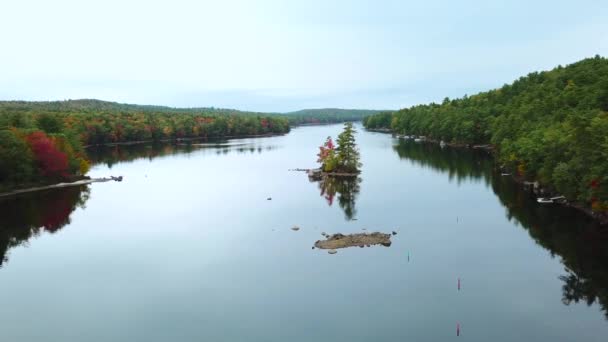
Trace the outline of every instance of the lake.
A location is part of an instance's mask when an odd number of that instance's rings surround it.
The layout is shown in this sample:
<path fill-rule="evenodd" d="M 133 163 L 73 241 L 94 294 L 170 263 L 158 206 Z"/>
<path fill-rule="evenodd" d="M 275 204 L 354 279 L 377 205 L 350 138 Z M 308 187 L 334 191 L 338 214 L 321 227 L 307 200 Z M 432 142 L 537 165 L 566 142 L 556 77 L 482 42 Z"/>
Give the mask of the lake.
<path fill-rule="evenodd" d="M 337 137 L 342 125 L 298 127 L 286 136 L 234 140 L 204 144 L 119 146 L 91 150 L 92 177 L 124 175 L 124 181 L 61 189 L 0 200 L 0 341 L 444 341 L 454 337 L 470 341 L 605 341 L 608 337 L 608 233 L 574 210 L 535 202 L 534 196 L 493 170 L 493 159 L 481 152 L 403 141 L 386 134 L 367 132 L 357 125 L 362 165 L 360 180 L 329 183 L 310 182 L 306 174 L 289 169 L 315 167 L 316 153 L 327 136 Z M 323 233 L 359 233 L 365 231 L 396 232 L 390 247 L 346 248 L 333 255 L 312 247 Z"/>

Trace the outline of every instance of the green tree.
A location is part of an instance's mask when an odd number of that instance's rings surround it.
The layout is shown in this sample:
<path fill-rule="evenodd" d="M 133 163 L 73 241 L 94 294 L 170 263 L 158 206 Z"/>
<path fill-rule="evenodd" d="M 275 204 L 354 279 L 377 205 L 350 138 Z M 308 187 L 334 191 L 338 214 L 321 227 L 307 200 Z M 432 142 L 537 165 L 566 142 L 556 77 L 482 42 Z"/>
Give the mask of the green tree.
<path fill-rule="evenodd" d="M 336 149 L 337 153 L 338 165 L 337 169 L 341 172 L 347 172 L 351 173 L 358 172 L 361 165 L 359 152 L 355 140 L 355 135 L 356 131 L 353 126 L 352 122 L 345 123 L 343 132 L 339 134 L 337 141 L 337 147 Z"/>
<path fill-rule="evenodd" d="M 39 128 L 44 132 L 54 134 L 61 133 L 63 129 L 63 124 L 61 120 L 57 115 L 49 113 L 46 113 L 39 115 L 36 121 Z"/>
<path fill-rule="evenodd" d="M 0 130 L 0 188 L 2 188 L 2 183 L 13 185 L 17 183 L 29 181 L 33 175 L 34 171 L 34 165 L 32 154 L 26 142 L 16 135 L 16 131 L 6 130 Z"/>

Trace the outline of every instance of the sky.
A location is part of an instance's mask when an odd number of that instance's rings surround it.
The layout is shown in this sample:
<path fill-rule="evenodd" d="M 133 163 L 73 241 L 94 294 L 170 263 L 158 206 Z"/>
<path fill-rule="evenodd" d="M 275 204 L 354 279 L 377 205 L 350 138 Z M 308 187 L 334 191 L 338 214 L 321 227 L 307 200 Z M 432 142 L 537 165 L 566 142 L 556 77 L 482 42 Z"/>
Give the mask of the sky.
<path fill-rule="evenodd" d="M 0 9 L 0 100 L 57 100 L 91 98 L 127 103 L 163 105 L 178 107 L 219 107 L 245 110 L 282 112 L 308 108 L 338 107 L 343 108 L 394 109 L 471 94 L 502 86 L 532 71 L 546 70 L 598 54 L 608 58 L 608 1 L 514 0 L 407 1 L 255 0 L 192 1 L 116 0 L 91 1 L 83 0 L 1 0 Z"/>

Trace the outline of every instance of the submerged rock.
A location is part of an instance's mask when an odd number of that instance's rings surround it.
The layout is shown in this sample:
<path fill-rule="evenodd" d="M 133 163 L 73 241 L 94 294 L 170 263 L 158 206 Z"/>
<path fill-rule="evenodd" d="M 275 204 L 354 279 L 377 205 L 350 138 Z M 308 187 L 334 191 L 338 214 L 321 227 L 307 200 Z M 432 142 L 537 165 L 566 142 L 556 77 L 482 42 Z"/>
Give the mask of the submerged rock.
<path fill-rule="evenodd" d="M 392 235 L 397 235 L 397 232 L 396 231 L 392 231 Z"/>
<path fill-rule="evenodd" d="M 330 254 L 335 254 L 338 252 L 334 249 L 331 249 L 327 252 Z"/>
<path fill-rule="evenodd" d="M 291 229 L 291 230 L 296 231 L 298 231 L 300 228 L 297 226 L 293 226 Z"/>
<path fill-rule="evenodd" d="M 346 235 L 338 233 L 328 237 L 326 240 L 320 240 L 315 243 L 315 247 L 322 249 L 327 249 L 332 250 L 340 248 L 357 247 L 376 245 L 380 244 L 387 247 L 391 245 L 391 235 L 378 232 L 372 233 L 362 233 Z"/>

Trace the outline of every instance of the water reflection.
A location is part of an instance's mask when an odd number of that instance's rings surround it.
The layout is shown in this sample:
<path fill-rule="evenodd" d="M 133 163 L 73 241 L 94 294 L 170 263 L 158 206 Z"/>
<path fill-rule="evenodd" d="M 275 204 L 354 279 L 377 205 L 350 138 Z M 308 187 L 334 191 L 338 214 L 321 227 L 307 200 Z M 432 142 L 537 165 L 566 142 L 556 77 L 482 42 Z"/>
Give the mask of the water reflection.
<path fill-rule="evenodd" d="M 599 226 L 585 215 L 572 208 L 549 205 L 539 205 L 531 194 L 515 184 L 510 178 L 496 175 L 492 179 L 492 188 L 506 209 L 507 217 L 523 227 L 539 245 L 550 251 L 553 256 L 559 256 L 565 267 L 564 274 L 558 278 L 563 281 L 563 303 L 567 305 L 574 303 L 583 302 L 589 305 L 598 302 L 608 320 L 608 229 Z"/>
<path fill-rule="evenodd" d="M 10 249 L 20 245 L 43 232 L 55 233 L 70 222 L 70 214 L 78 207 L 84 207 L 85 203 L 89 197 L 89 186 L 80 186 L 22 195 L 16 197 L 0 199 L 0 268 L 8 259 L 7 254 Z"/>
<path fill-rule="evenodd" d="M 93 164 L 104 164 L 110 167 L 119 162 L 128 162 L 140 159 L 145 159 L 152 160 L 157 158 L 180 154 L 190 154 L 196 152 L 200 154 L 204 154 L 227 155 L 231 153 L 244 154 L 260 154 L 265 151 L 275 150 L 278 146 L 268 145 L 261 145 L 255 142 L 232 142 L 218 141 L 209 143 L 192 143 L 192 142 L 176 144 L 168 143 L 103 146 L 90 147 L 87 151 L 88 156 Z"/>
<path fill-rule="evenodd" d="M 348 220 L 355 218 L 357 213 L 355 203 L 360 190 L 361 177 L 330 177 L 326 176 L 316 180 L 310 179 L 311 181 L 317 183 L 320 190 L 320 195 L 325 198 L 329 206 L 332 206 L 337 194 L 337 201 L 340 208 L 344 211 L 345 219 Z"/>
<path fill-rule="evenodd" d="M 57 189 L 21 195 L 14 197 L 0 198 L 0 268 L 7 260 L 7 254 L 10 249 L 20 245 L 44 231 L 54 233 L 70 223 L 70 215 L 78 207 L 83 207 L 88 199 L 90 190 L 88 186 Z M 95 164 L 105 164 L 109 167 L 120 162 L 129 162 L 141 159 L 151 159 L 180 154 L 189 154 L 195 152 L 222 155 L 231 153 L 244 154 L 257 154 L 275 149 L 275 146 L 265 145 L 245 141 L 240 142 L 217 142 L 201 144 L 190 143 L 180 144 L 140 144 L 93 147 L 87 150 L 89 159 Z"/>
<path fill-rule="evenodd" d="M 450 180 L 456 179 L 458 184 L 466 180 L 482 180 L 489 184 L 493 163 L 493 159 L 486 152 L 478 150 L 449 148 L 441 148 L 438 144 L 430 143 L 417 143 L 410 140 L 399 140 L 398 144 L 394 145 L 393 148 L 400 158 L 409 160 L 418 165 L 448 173 Z"/>
<path fill-rule="evenodd" d="M 608 319 L 608 229 L 600 227 L 585 215 L 572 208 L 550 205 L 538 205 L 532 192 L 524 189 L 509 177 L 503 177 L 494 170 L 493 159 L 484 152 L 466 149 L 452 148 L 441 148 L 435 144 L 418 143 L 407 141 L 401 141 L 393 147 L 399 157 L 440 172 L 447 173 L 451 179 L 456 179 L 459 183 L 465 180 L 481 180 L 490 186 L 505 208 L 508 219 L 525 229 L 536 243 L 551 252 L 552 256 L 558 256 L 565 267 L 564 274 L 558 277 L 563 282 L 562 301 L 565 305 L 581 302 L 591 305 L 597 302 Z"/>
<path fill-rule="evenodd" d="M 502 177 L 493 171 L 493 159 L 483 152 L 463 149 L 441 148 L 437 145 L 401 141 L 393 147 L 400 158 L 445 174 L 458 182 L 471 181 L 484 182 L 492 190 L 504 207 L 507 218 L 525 229 L 535 242 L 561 259 L 565 271 L 558 277 L 562 283 L 562 298 L 555 298 L 567 305 L 575 303 L 599 304 L 608 319 L 608 230 L 599 227 L 584 215 L 575 210 L 556 206 L 537 205 L 533 195 L 515 184 L 509 177 Z M 55 233 L 70 222 L 70 215 L 77 208 L 84 205 L 89 195 L 89 187 L 83 186 L 38 193 L 0 200 L 0 266 L 6 264 L 7 254 L 11 249 L 44 232 Z M 91 150 L 90 157 L 95 163 L 113 164 L 143 158 L 151 159 L 175 154 L 204 153 L 214 154 L 232 153 L 257 154 L 276 147 L 249 143 L 243 145 L 203 147 L 191 144 L 179 145 L 141 145 L 106 147 Z M 327 178 L 317 181 L 320 193 L 330 206 L 337 202 L 347 220 L 352 220 L 357 216 L 356 203 L 360 190 L 361 178 Z"/>

